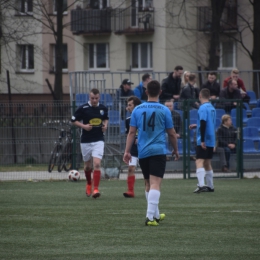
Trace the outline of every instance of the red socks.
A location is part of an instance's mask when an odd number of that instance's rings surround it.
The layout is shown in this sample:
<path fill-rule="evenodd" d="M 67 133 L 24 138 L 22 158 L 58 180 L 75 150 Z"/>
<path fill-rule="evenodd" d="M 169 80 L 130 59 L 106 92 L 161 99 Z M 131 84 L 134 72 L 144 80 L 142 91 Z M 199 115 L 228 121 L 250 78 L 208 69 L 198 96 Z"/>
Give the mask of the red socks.
<path fill-rule="evenodd" d="M 128 188 L 129 193 L 130 192 L 134 192 L 134 187 L 135 179 L 135 175 L 131 175 L 133 176 L 128 176 L 127 180 Z"/>
<path fill-rule="evenodd" d="M 88 170 L 89 171 L 84 170 L 86 179 L 88 184 L 91 184 L 91 175 L 92 169 Z"/>
<path fill-rule="evenodd" d="M 94 170 L 93 174 L 93 178 L 94 190 L 97 189 L 98 189 L 100 181 L 101 175 L 101 171 L 99 170 Z"/>

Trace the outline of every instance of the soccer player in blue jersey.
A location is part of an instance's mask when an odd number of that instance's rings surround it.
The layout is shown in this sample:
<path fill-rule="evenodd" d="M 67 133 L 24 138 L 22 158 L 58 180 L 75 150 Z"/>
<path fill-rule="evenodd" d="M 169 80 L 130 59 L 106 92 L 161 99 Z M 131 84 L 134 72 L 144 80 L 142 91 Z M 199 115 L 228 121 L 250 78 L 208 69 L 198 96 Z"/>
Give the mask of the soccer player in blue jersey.
<path fill-rule="evenodd" d="M 72 117 L 71 122 L 76 126 L 81 128 L 81 141 L 80 145 L 83 158 L 84 162 L 84 170 L 87 182 L 86 187 L 86 194 L 89 198 L 92 194 L 92 198 L 96 198 L 100 197 L 99 186 L 101 175 L 100 166 L 101 168 L 101 160 L 103 156 L 104 150 L 104 133 L 107 129 L 108 121 L 108 109 L 103 105 L 99 103 L 100 95 L 99 90 L 94 88 L 90 90 L 89 101 L 85 104 L 84 104 L 77 109 Z M 92 181 L 91 177 L 92 169 L 92 162 L 94 167 L 93 176 L 93 183 L 94 189 L 92 193 Z"/>
<path fill-rule="evenodd" d="M 211 164 L 211 160 L 213 156 L 213 152 L 215 145 L 215 132 L 216 114 L 216 110 L 209 101 L 210 93 L 208 89 L 203 89 L 200 91 L 199 98 L 201 105 L 198 111 L 197 125 L 195 124 L 189 126 L 190 130 L 197 127 L 197 136 L 196 159 L 196 173 L 198 181 L 198 186 L 194 193 L 207 192 L 214 192 L 213 177 L 213 170 Z M 204 177 L 206 180 L 207 186 L 205 186 Z"/>
<path fill-rule="evenodd" d="M 158 102 L 161 91 L 159 81 L 153 80 L 148 83 L 147 88 L 148 101 L 141 104 L 134 109 L 131 116 L 130 129 L 127 138 L 125 151 L 123 159 L 128 165 L 131 160 L 131 155 L 130 150 L 135 139 L 136 133 L 138 130 L 138 155 L 140 167 L 141 167 L 145 182 L 145 187 L 147 202 L 147 211 L 145 224 L 149 226 L 158 226 L 160 221 L 165 218 L 165 214 L 160 214 L 158 205 L 160 196 L 160 188 L 166 165 L 166 142 L 165 131 L 167 132 L 173 147 L 172 155 L 175 155 L 175 161 L 179 158 L 177 143 L 177 139 L 169 109 Z"/>

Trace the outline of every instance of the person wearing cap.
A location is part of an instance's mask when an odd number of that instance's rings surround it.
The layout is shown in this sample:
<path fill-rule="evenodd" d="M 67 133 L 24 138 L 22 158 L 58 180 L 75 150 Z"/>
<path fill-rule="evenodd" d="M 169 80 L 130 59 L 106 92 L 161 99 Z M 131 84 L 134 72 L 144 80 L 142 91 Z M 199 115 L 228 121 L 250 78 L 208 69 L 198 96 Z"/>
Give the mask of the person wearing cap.
<path fill-rule="evenodd" d="M 127 112 L 125 108 L 126 108 L 126 105 L 127 97 L 134 96 L 134 93 L 132 89 L 131 90 L 131 85 L 135 84 L 131 82 L 130 79 L 124 79 L 121 84 L 119 90 L 119 97 L 121 104 L 121 119 L 124 120 L 125 120 L 126 116 L 126 112 Z"/>
<path fill-rule="evenodd" d="M 135 84 L 133 83 L 128 79 L 124 79 L 122 82 L 121 86 L 120 87 L 120 97 L 128 97 L 134 95 L 134 93 L 132 89 L 131 90 L 131 85 Z"/>

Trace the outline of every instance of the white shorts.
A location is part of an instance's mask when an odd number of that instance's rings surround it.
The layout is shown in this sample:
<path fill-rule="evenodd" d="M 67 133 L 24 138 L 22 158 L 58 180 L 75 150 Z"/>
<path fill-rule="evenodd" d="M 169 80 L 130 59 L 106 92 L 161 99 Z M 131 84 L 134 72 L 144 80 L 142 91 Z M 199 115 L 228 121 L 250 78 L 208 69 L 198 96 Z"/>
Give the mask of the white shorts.
<path fill-rule="evenodd" d="M 99 142 L 86 143 L 82 143 L 80 144 L 81 148 L 82 158 L 83 156 L 83 161 L 86 162 L 88 161 L 93 157 L 97 158 L 102 159 L 104 152 L 104 142 L 102 141 L 97 141 Z"/>
<path fill-rule="evenodd" d="M 129 166 L 135 166 L 136 167 L 138 163 L 139 159 L 136 157 L 132 156 L 131 158 L 131 162 L 129 162 Z"/>

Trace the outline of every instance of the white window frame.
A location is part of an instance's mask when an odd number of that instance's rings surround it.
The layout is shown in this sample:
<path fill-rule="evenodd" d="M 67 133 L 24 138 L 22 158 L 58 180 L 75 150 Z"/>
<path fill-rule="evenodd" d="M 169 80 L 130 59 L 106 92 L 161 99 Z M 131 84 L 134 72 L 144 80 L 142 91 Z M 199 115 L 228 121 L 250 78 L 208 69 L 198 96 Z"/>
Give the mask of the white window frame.
<path fill-rule="evenodd" d="M 153 67 L 150 65 L 154 64 L 152 62 L 152 57 L 151 52 L 152 54 L 152 48 L 153 46 L 151 42 L 140 42 L 138 43 L 132 43 L 131 46 L 131 66 L 133 71 L 146 70 L 153 70 Z M 148 66 L 146 69 L 145 67 L 141 67 L 141 44 L 144 44 L 142 43 L 146 43 L 148 48 L 148 53 L 147 62 Z M 132 65 L 133 57 L 133 44 L 138 44 L 138 68 L 133 68 L 133 63 Z"/>
<path fill-rule="evenodd" d="M 24 12 L 22 12 L 22 0 L 18 0 L 17 5 L 17 10 L 18 14 L 23 15 L 33 15 L 33 0 L 25 0 L 23 1 L 24 5 Z M 32 11 L 28 11 L 28 1 L 31 1 L 32 3 Z"/>
<path fill-rule="evenodd" d="M 232 66 L 230 67 L 223 67 L 223 42 L 220 43 L 220 55 L 219 68 L 217 69 L 225 70 L 229 70 L 234 68 L 235 66 L 236 68 L 236 45 L 235 41 L 233 41 L 232 56 L 233 57 L 232 62 Z"/>
<path fill-rule="evenodd" d="M 93 43 L 94 51 L 93 55 L 95 56 L 93 58 L 94 62 L 94 66 L 92 69 L 90 66 L 90 49 L 89 47 L 88 56 L 88 69 L 94 71 L 92 70 L 97 71 L 99 71 L 110 70 L 109 63 L 109 44 L 107 43 Z M 106 46 L 106 67 L 104 68 L 97 68 L 97 44 L 105 44 Z"/>
<path fill-rule="evenodd" d="M 51 72 L 55 72 L 56 68 L 55 52 L 55 44 L 51 44 L 51 53 L 52 57 L 51 68 L 50 70 Z M 63 73 L 67 73 L 68 71 L 68 60 L 67 62 L 67 68 L 63 68 L 62 71 Z M 67 46 L 67 59 L 68 57 L 68 45 L 65 43 L 62 44 Z"/>
<path fill-rule="evenodd" d="M 56 5 L 56 1 L 58 0 L 52 0 L 52 6 L 53 12 L 51 12 L 55 15 L 57 15 L 57 11 L 55 9 Z M 64 10 L 63 15 L 67 15 L 68 14 L 68 10 L 66 11 L 65 12 Z M 68 7 L 68 0 L 67 1 L 67 9 Z"/>
<path fill-rule="evenodd" d="M 29 48 L 29 44 L 21 44 L 19 45 L 18 46 L 19 63 L 18 71 L 19 70 L 21 72 L 34 72 L 34 64 L 33 65 L 33 68 L 29 68 L 29 55 L 30 57 Z M 24 62 L 23 61 L 24 56 L 23 53 L 25 47 L 25 68 L 22 67 Z M 33 63 L 34 63 L 34 48 L 33 49 L 33 54 L 32 52 L 33 58 Z M 30 46 L 34 46 L 32 45 L 30 44 Z"/>

